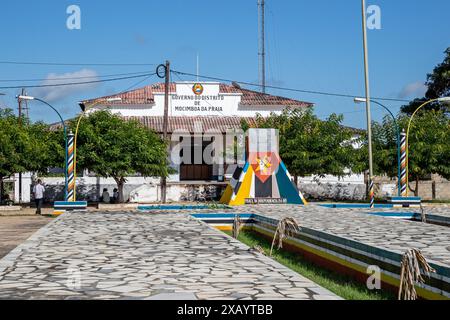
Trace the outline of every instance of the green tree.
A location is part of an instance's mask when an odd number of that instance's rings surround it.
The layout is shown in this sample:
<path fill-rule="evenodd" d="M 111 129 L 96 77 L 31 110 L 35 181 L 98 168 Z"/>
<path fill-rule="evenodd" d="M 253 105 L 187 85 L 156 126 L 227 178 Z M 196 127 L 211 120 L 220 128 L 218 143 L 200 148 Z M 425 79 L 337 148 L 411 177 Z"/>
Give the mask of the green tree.
<path fill-rule="evenodd" d="M 391 178 L 394 178 L 398 176 L 398 159 L 397 136 L 397 132 L 395 124 L 393 120 L 390 116 L 386 116 L 382 123 L 374 122 L 372 124 L 372 133 L 374 173 L 376 175 L 386 175 Z M 366 148 L 362 151 L 367 154 Z"/>
<path fill-rule="evenodd" d="M 450 95 L 450 47 L 446 49 L 444 61 L 435 67 L 432 73 L 427 75 L 427 82 L 425 83 L 428 89 L 424 97 L 419 99 L 415 99 L 407 105 L 402 107 L 402 112 L 409 114 L 412 114 L 420 105 L 429 100 L 438 98 L 448 96 Z M 448 107 L 439 103 L 432 103 L 425 107 L 426 110 L 440 110 L 447 111 Z"/>
<path fill-rule="evenodd" d="M 443 111 L 431 110 L 416 115 L 412 123 L 409 139 L 409 186 L 411 191 L 418 195 L 419 193 L 419 181 L 426 178 L 432 174 L 438 174 L 448 179 L 450 178 L 450 119 Z M 397 149 L 395 128 L 392 120 L 386 117 L 382 123 L 378 123 L 374 122 L 372 126 L 373 130 L 374 168 L 375 174 L 380 175 L 385 174 L 391 177 L 397 176 Z M 410 119 L 407 115 L 401 115 L 398 120 L 400 127 L 406 128 Z M 367 155 L 367 149 L 365 145 L 362 152 Z M 415 188 L 410 187 L 415 183 Z"/>
<path fill-rule="evenodd" d="M 21 151 L 20 153 L 23 132 L 19 130 L 17 117 L 15 117 L 11 110 L 4 110 L 0 109 L 0 204 L 4 201 L 3 189 L 4 191 L 3 183 L 4 179 L 9 177 L 15 173 L 20 172 L 24 170 L 23 164 L 21 158 Z"/>
<path fill-rule="evenodd" d="M 409 187 L 417 196 L 419 193 L 419 181 L 425 178 L 431 174 L 438 174 L 450 180 L 450 118 L 442 111 L 431 110 L 431 111 L 419 113 L 413 120 L 409 137 L 409 178 L 410 182 Z M 410 118 L 404 117 L 401 121 L 405 128 Z M 416 185 L 412 190 L 411 185 L 414 180 Z"/>
<path fill-rule="evenodd" d="M 168 175 L 167 144 L 155 133 L 149 130 L 136 121 L 125 121 L 120 117 L 107 111 L 98 111 L 90 115 L 81 121 L 78 136 L 77 156 L 78 168 L 87 169 L 104 178 L 112 177 L 117 184 L 119 192 L 119 202 L 124 202 L 123 191 L 127 176 L 138 173 L 147 177 L 160 177 Z M 74 127 L 76 122 L 74 121 L 71 126 Z"/>
<path fill-rule="evenodd" d="M 391 178 L 396 178 L 398 175 L 398 162 L 397 131 L 393 119 L 389 116 L 385 116 L 382 122 L 372 122 L 372 140 L 373 168 L 375 177 L 385 175 Z M 362 172 L 368 170 L 368 143 L 367 130 L 361 136 L 361 147 L 359 151 L 356 155 L 357 161 L 361 165 L 357 171 L 355 168 L 355 172 Z"/>
<path fill-rule="evenodd" d="M 257 126 L 261 128 L 274 128 L 279 129 L 280 137 L 280 155 L 297 182 L 299 176 L 317 175 L 322 176 L 328 174 L 339 176 L 348 175 L 353 166 L 356 166 L 355 155 L 356 151 L 352 144 L 356 133 L 352 130 L 342 126 L 343 117 L 335 114 L 331 115 L 327 120 L 323 121 L 317 118 L 313 113 L 312 108 L 306 111 L 296 109 L 290 110 L 288 109 L 280 115 L 273 114 L 266 118 L 259 116 L 257 118 Z"/>
<path fill-rule="evenodd" d="M 41 123 L 33 124 L 24 118 L 20 119 L 10 110 L 0 110 L 0 191 L 3 195 L 3 180 L 11 176 L 16 173 L 21 173 L 29 171 L 34 172 L 46 172 L 48 167 L 54 166 L 59 153 L 63 155 L 63 147 L 55 144 L 55 133 L 48 130 L 47 126 Z"/>
<path fill-rule="evenodd" d="M 437 66 L 435 68 L 432 73 L 428 75 L 427 79 L 427 83 L 428 89 L 425 96 L 429 99 L 433 99 L 441 97 L 450 95 L 450 47 L 445 50 L 445 57 L 443 62 Z"/>
<path fill-rule="evenodd" d="M 43 175 L 47 174 L 49 168 L 65 168 L 65 143 L 62 129 L 55 130 L 51 130 L 48 125 L 42 122 L 35 123 L 27 123 L 26 129 L 28 130 L 29 142 L 33 147 L 28 151 L 25 159 L 27 171 L 34 172 Z"/>

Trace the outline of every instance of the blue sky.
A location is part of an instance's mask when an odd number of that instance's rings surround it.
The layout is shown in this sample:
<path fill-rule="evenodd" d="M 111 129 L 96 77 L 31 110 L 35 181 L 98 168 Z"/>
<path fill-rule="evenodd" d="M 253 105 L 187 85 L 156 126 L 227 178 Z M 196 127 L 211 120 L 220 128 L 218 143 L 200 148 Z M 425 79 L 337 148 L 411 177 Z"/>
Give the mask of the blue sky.
<path fill-rule="evenodd" d="M 195 1 L 171 0 L 162 1 L 150 0 L 108 1 L 104 0 L 12 1 L 2 1 L 0 13 L 1 46 L 0 61 L 27 61 L 73 63 L 140 63 L 159 64 L 169 59 L 176 70 L 195 73 L 197 52 L 200 57 L 200 74 L 251 82 L 256 82 L 258 77 L 257 42 L 257 11 L 256 0 L 199 0 Z M 267 76 L 269 84 L 294 88 L 359 95 L 364 94 L 361 15 L 361 0 L 334 1 L 266 0 Z M 419 96 L 424 92 L 421 85 L 436 64 L 443 60 L 443 52 L 449 45 L 450 20 L 447 15 L 450 10 L 450 2 L 446 0 L 374 0 L 367 3 L 381 6 L 382 29 L 369 31 L 371 91 L 374 96 L 409 99 Z M 48 66 L 0 64 L 0 79 L 37 79 L 59 76 L 92 76 L 155 70 L 155 66 Z M 48 98 L 68 119 L 78 112 L 77 100 L 123 91 L 136 83 L 139 79 L 60 90 L 30 90 L 30 93 Z M 361 106 L 355 106 L 351 99 L 269 90 L 269 92 L 315 103 L 316 114 L 323 118 L 333 112 L 345 114 L 345 124 L 356 127 L 365 127 L 365 115 Z M 82 15 L 82 30 L 67 30 L 66 25 L 66 8 L 72 4 L 80 5 Z M 33 120 L 56 121 L 55 115 L 37 103 L 32 103 L 30 114 Z M 8 95 L 0 98 L 0 106 L 16 107 L 14 96 L 19 90 L 0 90 Z M 398 111 L 402 102 L 386 102 L 394 112 Z M 384 115 L 383 111 L 374 107 L 374 118 L 379 121 Z M 0 82 L 0 86 L 20 85 L 25 82 Z M 154 76 L 145 82 L 152 83 L 158 81 Z"/>

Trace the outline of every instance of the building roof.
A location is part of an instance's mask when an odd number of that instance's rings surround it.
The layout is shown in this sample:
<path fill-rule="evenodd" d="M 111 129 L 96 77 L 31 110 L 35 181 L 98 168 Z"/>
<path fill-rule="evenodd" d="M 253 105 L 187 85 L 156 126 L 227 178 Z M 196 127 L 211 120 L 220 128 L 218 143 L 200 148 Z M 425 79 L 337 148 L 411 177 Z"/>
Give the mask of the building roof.
<path fill-rule="evenodd" d="M 216 132 L 225 133 L 231 129 L 241 129 L 241 121 L 246 121 L 251 126 L 256 126 L 256 118 L 248 117 L 205 116 L 199 117 L 178 117 L 168 117 L 168 133 L 172 133 L 176 130 L 182 130 L 191 133 L 211 131 L 213 130 Z M 143 116 L 138 117 L 123 117 L 127 120 L 134 120 L 139 122 L 147 128 L 151 129 L 159 133 L 163 133 L 163 116 Z"/>
<path fill-rule="evenodd" d="M 276 96 L 242 88 L 237 85 L 219 84 L 220 90 L 219 94 L 227 94 L 234 93 L 242 95 L 240 105 L 247 106 L 280 106 L 305 108 L 313 106 L 313 103 L 296 100 L 284 97 Z M 155 103 L 154 94 L 157 93 L 164 93 L 165 89 L 165 83 L 157 83 L 130 91 L 83 101 L 84 104 L 100 103 L 108 99 L 115 99 L 120 98 L 120 101 L 111 101 L 107 103 L 110 105 L 138 105 L 142 104 L 151 105 Z M 176 83 L 170 83 L 169 94 L 176 94 Z"/>
<path fill-rule="evenodd" d="M 242 121 L 246 121 L 250 127 L 257 127 L 256 118 L 252 117 L 212 116 L 188 117 L 170 116 L 168 119 L 168 133 L 170 134 L 177 130 L 180 130 L 192 133 L 211 131 L 225 133 L 231 129 L 242 129 Z M 120 116 L 125 120 L 130 121 L 136 121 L 140 123 L 145 127 L 159 133 L 163 133 L 163 116 L 147 116 L 125 117 Z M 52 131 L 62 127 L 61 122 L 56 122 L 49 126 Z M 69 120 L 67 120 L 65 124 L 69 124 Z"/>

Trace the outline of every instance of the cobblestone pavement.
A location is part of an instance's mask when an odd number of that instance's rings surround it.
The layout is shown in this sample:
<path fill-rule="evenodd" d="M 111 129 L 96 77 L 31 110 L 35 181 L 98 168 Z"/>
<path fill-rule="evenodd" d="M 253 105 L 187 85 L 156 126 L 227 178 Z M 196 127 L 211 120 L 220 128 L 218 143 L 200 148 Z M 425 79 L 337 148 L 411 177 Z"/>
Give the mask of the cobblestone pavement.
<path fill-rule="evenodd" d="M 68 213 L 50 223 L 0 261 L 0 299 L 340 299 L 316 284 L 242 244 L 186 214 L 152 214 L 124 212 L 120 213 Z"/>
<path fill-rule="evenodd" d="M 450 227 L 441 226 L 412 221 L 394 219 L 363 214 L 371 209 L 333 209 L 312 205 L 303 207 L 299 206 L 260 205 L 258 206 L 247 206 L 236 208 L 237 212 L 254 213 L 275 218 L 292 217 L 296 218 L 299 224 L 305 227 L 353 240 L 369 245 L 402 254 L 409 248 L 417 248 L 421 250 L 426 258 L 439 264 L 450 266 Z M 401 209 L 374 209 L 378 212 L 393 212 L 406 211 Z M 449 208 L 439 207 L 434 211 L 448 214 Z M 409 211 L 420 212 L 420 208 Z"/>
<path fill-rule="evenodd" d="M 429 214 L 441 216 L 445 217 L 450 218 L 450 205 L 446 204 L 441 204 L 443 205 L 424 205 L 424 210 L 426 214 Z"/>
<path fill-rule="evenodd" d="M 39 216 L 33 215 L 35 216 L 0 216 L 0 259 L 24 241 L 29 237 L 36 231 L 48 223 L 52 219 L 45 217 Z"/>

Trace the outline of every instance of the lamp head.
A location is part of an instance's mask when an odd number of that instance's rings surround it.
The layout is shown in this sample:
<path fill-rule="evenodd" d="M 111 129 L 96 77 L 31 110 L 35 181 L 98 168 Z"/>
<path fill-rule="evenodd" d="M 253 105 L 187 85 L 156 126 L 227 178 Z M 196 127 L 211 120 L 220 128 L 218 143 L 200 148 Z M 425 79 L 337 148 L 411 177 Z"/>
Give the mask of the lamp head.
<path fill-rule="evenodd" d="M 441 97 L 443 98 L 439 98 L 438 101 L 442 103 L 449 104 L 450 104 L 450 97 Z"/>
<path fill-rule="evenodd" d="M 359 97 L 355 97 L 354 100 L 354 102 L 358 104 L 362 103 L 366 103 L 367 101 L 367 99 L 365 98 Z"/>
<path fill-rule="evenodd" d="M 35 98 L 31 96 L 21 95 L 15 97 L 19 98 L 17 99 L 24 100 L 34 100 Z"/>

